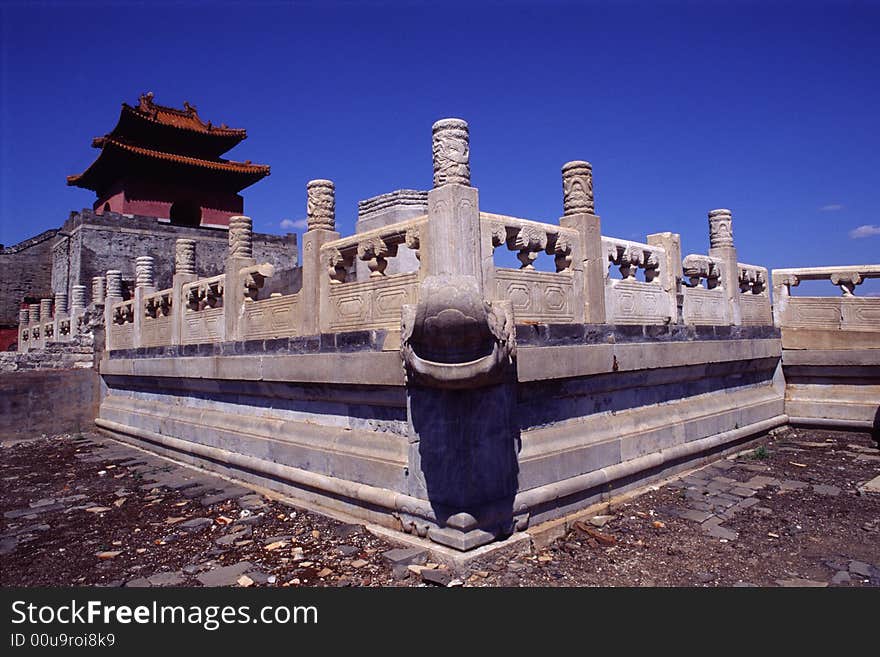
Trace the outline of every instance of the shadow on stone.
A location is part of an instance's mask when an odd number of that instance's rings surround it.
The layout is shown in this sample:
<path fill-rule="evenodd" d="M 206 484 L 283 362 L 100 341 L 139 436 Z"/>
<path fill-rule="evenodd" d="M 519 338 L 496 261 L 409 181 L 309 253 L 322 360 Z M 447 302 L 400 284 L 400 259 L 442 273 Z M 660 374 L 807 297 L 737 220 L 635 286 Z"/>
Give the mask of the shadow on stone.
<path fill-rule="evenodd" d="M 410 414 L 418 442 L 412 445 L 411 464 L 418 464 L 410 490 L 412 494 L 429 499 L 440 529 L 431 528 L 428 535 L 435 541 L 462 549 L 469 549 L 509 534 L 514 530 L 514 500 L 518 485 L 518 453 L 520 446 L 519 430 L 514 419 L 516 384 L 505 384 L 469 390 L 448 390 L 413 387 L 409 393 Z"/>
<path fill-rule="evenodd" d="M 879 405 L 875 414 L 873 422 L 872 435 L 873 440 L 880 445 L 880 407 Z"/>

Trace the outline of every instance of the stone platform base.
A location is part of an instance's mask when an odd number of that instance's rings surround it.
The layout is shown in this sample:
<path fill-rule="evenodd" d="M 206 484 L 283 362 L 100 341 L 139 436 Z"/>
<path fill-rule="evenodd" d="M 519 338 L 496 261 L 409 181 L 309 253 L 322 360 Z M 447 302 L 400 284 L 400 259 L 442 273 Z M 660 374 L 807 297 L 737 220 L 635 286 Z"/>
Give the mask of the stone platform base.
<path fill-rule="evenodd" d="M 579 335 L 556 339 L 552 331 L 526 342 L 518 352 L 517 379 L 470 390 L 446 391 L 407 385 L 393 365 L 398 354 L 373 350 L 315 355 L 265 352 L 248 355 L 104 360 L 102 367 L 106 392 L 95 425 L 109 435 L 244 482 L 278 492 L 304 507 L 337 517 L 407 533 L 457 551 L 470 551 L 573 513 L 692 466 L 787 422 L 779 366 L 779 338 L 747 335 L 700 340 L 688 334 L 647 341 L 643 334 L 610 326 L 595 343 Z M 358 384 L 379 360 L 388 362 L 373 385 Z M 320 369 L 311 365 L 334 357 L 337 367 Z M 284 380 L 305 371 L 311 380 Z"/>
<path fill-rule="evenodd" d="M 786 412 L 795 424 L 870 430 L 880 433 L 880 348 L 867 349 L 835 349 L 783 350 L 783 369 L 786 381 L 785 402 Z"/>

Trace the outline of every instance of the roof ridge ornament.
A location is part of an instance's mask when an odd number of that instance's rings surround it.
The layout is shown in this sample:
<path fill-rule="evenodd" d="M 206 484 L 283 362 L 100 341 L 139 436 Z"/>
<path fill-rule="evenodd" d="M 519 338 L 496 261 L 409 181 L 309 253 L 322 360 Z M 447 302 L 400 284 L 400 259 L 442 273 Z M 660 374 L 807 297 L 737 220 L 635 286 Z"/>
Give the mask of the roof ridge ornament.
<path fill-rule="evenodd" d="M 153 100 L 154 94 L 151 90 L 142 94 L 139 98 L 138 109 L 154 118 L 158 112 L 158 109 Z"/>

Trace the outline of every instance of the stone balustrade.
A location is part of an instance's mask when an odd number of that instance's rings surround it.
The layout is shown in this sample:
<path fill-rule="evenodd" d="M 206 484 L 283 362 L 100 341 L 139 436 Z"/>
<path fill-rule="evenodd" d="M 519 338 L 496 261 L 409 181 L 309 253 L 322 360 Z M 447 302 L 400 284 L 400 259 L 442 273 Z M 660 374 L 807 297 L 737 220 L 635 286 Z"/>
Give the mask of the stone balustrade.
<path fill-rule="evenodd" d="M 226 289 L 226 274 L 210 277 L 183 284 L 181 297 L 186 305 L 178 314 L 180 325 L 180 344 L 195 344 L 225 340 L 224 310 Z"/>
<path fill-rule="evenodd" d="M 601 235 L 593 184 L 593 165 L 576 159 L 561 166 L 562 213 L 557 224 L 480 211 L 477 192 L 471 185 L 468 123 L 460 119 L 443 119 L 432 127 L 433 190 L 409 193 L 428 209 L 425 214 L 343 237 L 336 232 L 335 182 L 327 179 L 313 179 L 306 184 L 307 227 L 303 243 L 303 266 L 294 278 L 274 279 L 274 267 L 254 260 L 251 218 L 242 215 L 230 218 L 226 269 L 216 277 L 197 278 L 196 241 L 183 238 L 176 243 L 173 287 L 158 291 L 154 287 L 154 256 L 140 255 L 135 260 L 135 281 L 122 281 L 119 269 L 92 280 L 92 315 L 104 316 L 107 350 L 270 339 L 352 331 L 381 330 L 394 334 L 385 343 L 393 349 L 406 329 L 404 306 L 418 306 L 427 279 L 445 280 L 463 276 L 462 285 L 477 284 L 469 293 L 491 304 L 509 304 L 512 324 L 631 324 L 762 325 L 771 322 L 766 268 L 736 262 L 731 211 L 722 208 L 708 212 L 710 253 L 680 258 L 680 236 L 671 232 L 650 234 L 644 243 Z M 32 310 L 22 327 L 21 349 L 40 347 L 49 339 L 62 339 L 88 329 L 83 322 L 84 294 L 77 290 L 69 313 L 60 302 L 54 317 L 46 308 Z M 514 252 L 520 267 L 495 265 L 494 256 L 498 248 Z M 851 295 L 859 280 L 841 277 L 842 290 Z M 401 248 L 410 260 L 403 266 L 395 261 Z M 40 321 L 41 313 L 54 321 L 51 327 Z M 395 203 L 400 194 L 390 194 L 384 202 Z"/>
<path fill-rule="evenodd" d="M 851 331 L 873 333 L 880 332 L 880 298 L 860 297 L 856 294 L 857 288 L 865 279 L 880 278 L 880 265 L 860 265 L 853 266 L 774 269 L 772 275 L 774 302 L 774 318 L 776 325 L 783 329 L 828 332 Z M 804 280 L 824 280 L 839 288 L 841 293 L 840 297 L 792 296 L 790 290 Z"/>
<path fill-rule="evenodd" d="M 111 304 L 109 309 L 110 320 L 107 324 L 107 339 L 108 349 L 131 349 L 135 347 L 135 307 L 133 299 L 126 301 L 121 301 Z"/>
<path fill-rule="evenodd" d="M 484 248 L 491 251 L 504 247 L 514 252 L 521 264 L 518 269 L 498 267 L 483 273 L 492 299 L 511 302 L 514 316 L 520 323 L 533 321 L 559 323 L 584 322 L 584 313 L 582 251 L 579 232 L 571 228 L 492 213 L 480 212 Z M 534 263 L 542 253 L 554 258 L 555 273 L 536 270 Z"/>
<path fill-rule="evenodd" d="M 743 325 L 764 326 L 773 324 L 772 309 L 770 299 L 768 279 L 768 270 L 764 267 L 738 263 L 738 280 L 740 291 L 739 301 Z"/>
<path fill-rule="evenodd" d="M 774 269 L 772 275 L 775 324 L 780 327 L 783 350 L 783 373 L 786 384 L 786 410 L 793 424 L 815 425 L 873 431 L 880 440 L 880 296 L 857 296 L 858 286 L 868 278 L 880 278 L 880 264 L 870 265 Z M 825 281 L 829 296 L 792 296 L 791 290 L 803 281 Z"/>
<path fill-rule="evenodd" d="M 677 307 L 675 293 L 661 285 L 667 265 L 666 249 L 661 246 L 602 236 L 602 248 L 606 261 L 605 290 L 605 304 L 608 323 L 623 324 L 668 324 L 677 322 Z M 610 273 L 612 266 L 617 266 L 621 279 L 613 278 Z"/>
<path fill-rule="evenodd" d="M 36 349 L 43 349 L 51 342 L 69 342 L 81 331 L 82 319 L 85 312 L 85 286 L 73 286 L 73 295 L 72 302 L 68 304 L 68 295 L 64 292 L 55 293 L 54 299 L 42 298 L 39 304 L 29 304 L 28 308 L 20 310 L 18 352 L 25 352 Z"/>
<path fill-rule="evenodd" d="M 722 270 L 722 263 L 717 259 L 703 254 L 689 254 L 682 260 L 683 288 L 682 320 L 685 324 L 696 325 L 720 325 L 730 323 L 730 313 L 722 286 L 726 283 Z"/>
<path fill-rule="evenodd" d="M 414 252 L 417 259 L 422 260 L 421 251 L 427 219 L 423 216 L 324 243 L 320 250 L 320 262 L 323 269 L 320 281 L 320 324 L 322 332 L 375 329 L 400 330 L 401 307 L 418 301 L 418 286 L 422 276 L 421 266 L 415 271 L 387 274 L 388 261 L 397 256 L 399 246 L 404 245 Z M 366 262 L 368 273 L 366 280 L 357 280 L 355 261 Z"/>
<path fill-rule="evenodd" d="M 143 312 L 139 346 L 147 347 L 169 345 L 173 344 L 173 305 L 174 292 L 173 288 L 167 289 L 144 295 L 143 304 Z"/>

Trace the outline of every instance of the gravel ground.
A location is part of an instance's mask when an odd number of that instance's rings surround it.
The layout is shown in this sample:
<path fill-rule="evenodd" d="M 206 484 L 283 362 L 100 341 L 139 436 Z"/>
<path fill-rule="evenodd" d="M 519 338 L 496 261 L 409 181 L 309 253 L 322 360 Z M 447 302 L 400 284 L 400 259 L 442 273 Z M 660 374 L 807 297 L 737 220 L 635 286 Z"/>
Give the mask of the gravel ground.
<path fill-rule="evenodd" d="M 456 574 L 417 551 L 389 553 L 395 546 L 358 525 L 350 525 L 294 507 L 218 477 L 171 462 L 96 435 L 58 436 L 2 445 L 0 505 L 0 583 L 4 586 L 689 586 L 880 586 L 880 495 L 859 489 L 880 474 L 880 452 L 868 434 L 783 428 L 766 436 L 756 447 L 611 506 L 602 515 L 573 522 L 565 536 L 525 557 L 498 553 Z"/>

